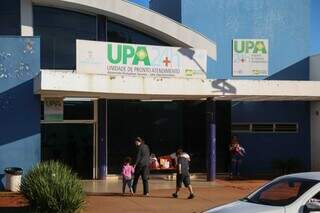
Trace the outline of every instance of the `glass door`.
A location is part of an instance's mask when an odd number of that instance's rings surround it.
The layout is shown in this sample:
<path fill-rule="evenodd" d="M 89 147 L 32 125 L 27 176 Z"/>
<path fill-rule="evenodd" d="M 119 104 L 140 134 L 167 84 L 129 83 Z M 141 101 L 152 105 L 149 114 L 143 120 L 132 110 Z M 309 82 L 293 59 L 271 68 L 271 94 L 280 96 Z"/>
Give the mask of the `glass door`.
<path fill-rule="evenodd" d="M 41 161 L 54 160 L 59 161 L 67 165 L 82 179 L 93 179 L 94 139 L 94 123 L 45 123 L 41 125 Z"/>

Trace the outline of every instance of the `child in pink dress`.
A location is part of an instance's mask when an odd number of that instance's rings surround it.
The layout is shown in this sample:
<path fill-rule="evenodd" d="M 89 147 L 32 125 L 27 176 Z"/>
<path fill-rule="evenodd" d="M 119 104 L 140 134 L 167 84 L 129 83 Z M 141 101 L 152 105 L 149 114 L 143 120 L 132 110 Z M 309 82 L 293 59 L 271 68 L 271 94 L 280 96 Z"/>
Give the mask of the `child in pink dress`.
<path fill-rule="evenodd" d="M 126 186 L 127 185 L 131 194 L 133 194 L 132 184 L 133 180 L 134 168 L 131 164 L 131 159 L 130 157 L 126 157 L 124 161 L 124 163 L 122 169 L 122 177 L 123 179 L 122 192 L 124 195 Z"/>

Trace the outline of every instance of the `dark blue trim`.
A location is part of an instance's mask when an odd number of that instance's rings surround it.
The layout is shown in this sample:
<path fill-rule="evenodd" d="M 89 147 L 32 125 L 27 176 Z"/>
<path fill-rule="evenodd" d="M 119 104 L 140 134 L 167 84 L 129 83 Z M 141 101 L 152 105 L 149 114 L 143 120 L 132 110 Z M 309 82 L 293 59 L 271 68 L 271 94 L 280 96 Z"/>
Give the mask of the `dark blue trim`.
<path fill-rule="evenodd" d="M 206 136 L 207 144 L 207 181 L 214 181 L 216 177 L 216 134 L 215 113 L 215 103 L 212 99 L 208 99 L 206 103 L 206 120 L 207 132 Z"/>
<path fill-rule="evenodd" d="M 98 178 L 101 179 L 105 179 L 107 174 L 107 167 L 106 150 L 107 152 L 106 143 L 106 99 L 99 99 L 98 102 L 98 169 L 99 167 L 98 174 Z"/>
<path fill-rule="evenodd" d="M 107 32 L 105 31 L 107 30 L 106 27 L 106 16 L 101 15 L 97 15 L 97 29 L 98 27 L 97 32 L 98 30 L 97 34 L 98 38 L 96 39 L 99 41 L 106 41 Z"/>
<path fill-rule="evenodd" d="M 101 179 L 105 179 L 107 174 L 107 158 L 106 160 L 107 151 L 106 142 L 107 144 L 106 131 L 106 112 L 107 114 L 106 107 L 106 103 L 107 105 L 106 99 L 99 99 L 98 102 L 98 169 L 99 167 L 98 174 L 98 178 Z M 97 39 L 99 41 L 106 41 L 106 17 L 98 14 L 97 19 L 97 26 L 98 30 Z"/>

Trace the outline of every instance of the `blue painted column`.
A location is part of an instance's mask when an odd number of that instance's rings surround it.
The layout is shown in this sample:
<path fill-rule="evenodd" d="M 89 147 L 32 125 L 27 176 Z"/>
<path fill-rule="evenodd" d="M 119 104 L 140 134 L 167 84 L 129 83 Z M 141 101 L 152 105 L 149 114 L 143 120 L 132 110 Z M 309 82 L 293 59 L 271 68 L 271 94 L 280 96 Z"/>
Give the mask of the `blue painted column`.
<path fill-rule="evenodd" d="M 107 168 L 107 100 L 105 99 L 99 99 L 98 102 L 98 179 L 105 180 L 107 176 L 108 171 Z M 100 41 L 106 41 L 106 17 L 98 14 L 97 19 L 97 40 Z"/>
<path fill-rule="evenodd" d="M 215 103 L 212 98 L 208 98 L 206 101 L 206 125 L 207 129 L 206 131 L 207 151 L 207 181 L 214 181 L 216 177 L 216 133 L 215 112 Z"/>
<path fill-rule="evenodd" d="M 107 112 L 106 103 L 106 99 L 99 99 L 98 102 L 98 179 L 104 180 L 107 176 L 107 140 L 106 136 L 107 126 L 107 121 L 106 116 Z"/>

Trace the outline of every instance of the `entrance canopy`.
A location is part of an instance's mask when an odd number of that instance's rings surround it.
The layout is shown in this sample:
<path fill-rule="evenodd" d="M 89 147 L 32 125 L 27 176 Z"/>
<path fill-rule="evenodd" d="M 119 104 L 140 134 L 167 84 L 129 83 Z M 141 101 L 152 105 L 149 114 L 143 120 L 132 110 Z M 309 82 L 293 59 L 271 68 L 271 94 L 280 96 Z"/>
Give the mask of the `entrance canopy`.
<path fill-rule="evenodd" d="M 116 99 L 132 99 L 155 100 L 199 100 L 211 97 L 217 100 L 248 101 L 320 101 L 320 81 L 299 81 L 265 80 L 231 80 L 209 79 L 166 78 L 158 78 L 136 77 L 87 74 L 81 74 L 68 71 L 43 70 L 34 80 L 34 94 L 40 94 L 44 97 L 86 97 Z"/>

